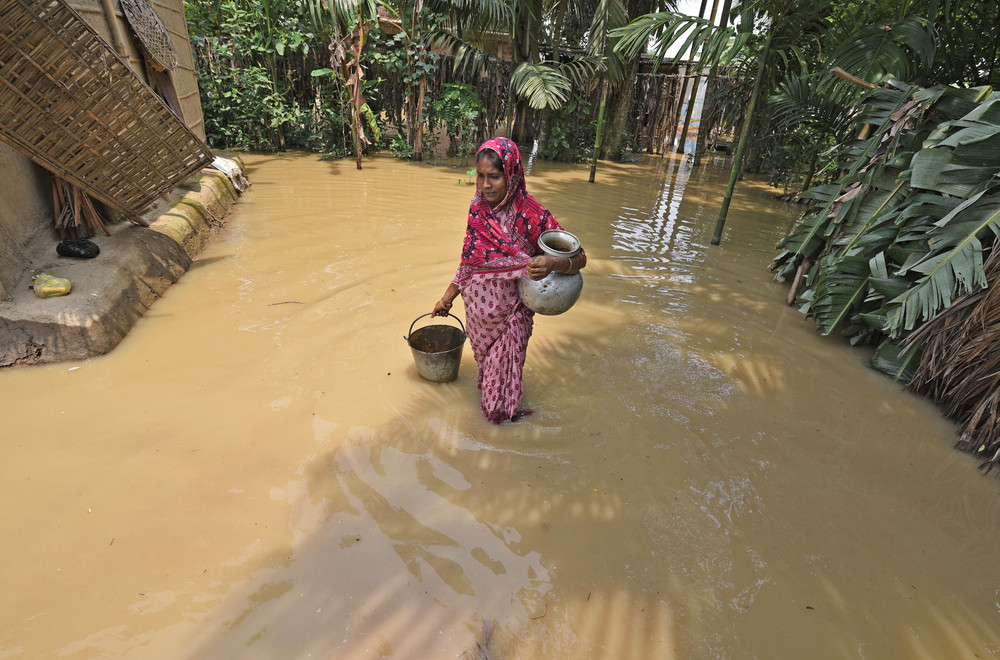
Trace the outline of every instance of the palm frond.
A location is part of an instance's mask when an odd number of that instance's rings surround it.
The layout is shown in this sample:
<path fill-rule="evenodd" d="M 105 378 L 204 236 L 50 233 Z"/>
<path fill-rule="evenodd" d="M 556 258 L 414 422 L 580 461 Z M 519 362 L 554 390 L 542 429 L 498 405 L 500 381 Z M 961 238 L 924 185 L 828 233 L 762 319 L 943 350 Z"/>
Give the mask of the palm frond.
<path fill-rule="evenodd" d="M 611 30 L 610 36 L 618 40 L 615 50 L 630 59 L 636 57 L 646 49 L 648 43 L 652 40 L 653 44 L 650 51 L 655 56 L 657 67 L 672 46 L 680 46 L 679 52 L 686 52 L 691 46 L 698 47 L 702 45 L 712 36 L 713 47 L 709 52 L 718 58 L 721 43 L 726 43 L 736 34 L 728 28 L 713 29 L 712 21 L 674 12 L 660 12 L 643 15 L 633 20 L 625 26 Z M 706 65 L 711 64 L 707 53 L 702 62 Z"/>
<path fill-rule="evenodd" d="M 506 30 L 511 25 L 513 18 L 512 13 L 513 3 L 502 0 L 435 0 L 427 3 L 427 6 L 435 10 L 447 14 L 454 13 L 463 16 L 463 26 L 471 28 L 483 28 L 487 26 L 501 30 Z"/>
<path fill-rule="evenodd" d="M 836 87 L 828 93 L 824 93 L 820 86 L 816 84 L 816 77 L 791 74 L 779 86 L 777 92 L 768 99 L 769 107 L 773 113 L 772 117 L 778 128 L 800 131 L 807 128 L 821 134 L 843 135 L 850 124 L 849 118 L 854 113 L 853 106 L 860 94 L 844 86 Z"/>
<path fill-rule="evenodd" d="M 844 39 L 830 56 L 831 65 L 840 67 L 863 80 L 876 84 L 891 76 L 906 80 L 911 79 L 931 65 L 935 50 L 935 44 L 931 24 L 924 18 L 911 16 L 890 24 L 881 24 L 862 27 Z"/>
<path fill-rule="evenodd" d="M 607 70 L 606 64 L 604 58 L 589 56 L 582 56 L 559 65 L 558 71 L 570 80 L 579 88 L 585 88 L 588 82 L 594 79 Z"/>
<path fill-rule="evenodd" d="M 609 39 L 611 30 L 625 26 L 628 22 L 628 15 L 622 0 L 599 0 L 588 30 L 589 39 L 587 45 L 587 50 L 590 55 L 606 56 L 610 46 Z"/>
<path fill-rule="evenodd" d="M 821 260 L 818 266 L 814 287 L 813 303 L 810 311 L 815 318 L 820 332 L 825 335 L 832 333 L 855 314 L 859 306 L 867 297 L 870 275 L 869 260 L 862 256 L 835 258 L 831 254 Z"/>
<path fill-rule="evenodd" d="M 426 41 L 431 52 L 439 53 L 453 58 L 453 71 L 463 71 L 469 73 L 481 72 L 489 58 L 488 53 L 477 44 L 470 40 L 463 39 L 450 31 L 436 30 L 426 36 Z"/>
<path fill-rule="evenodd" d="M 361 0 L 327 0 L 331 12 L 343 26 L 350 25 L 354 23 L 361 10 Z"/>
<path fill-rule="evenodd" d="M 558 109 L 565 103 L 572 89 L 572 82 L 556 68 L 557 63 L 544 61 L 534 64 L 525 62 L 519 65 L 511 77 L 511 89 L 513 94 L 526 100 L 532 109 Z"/>

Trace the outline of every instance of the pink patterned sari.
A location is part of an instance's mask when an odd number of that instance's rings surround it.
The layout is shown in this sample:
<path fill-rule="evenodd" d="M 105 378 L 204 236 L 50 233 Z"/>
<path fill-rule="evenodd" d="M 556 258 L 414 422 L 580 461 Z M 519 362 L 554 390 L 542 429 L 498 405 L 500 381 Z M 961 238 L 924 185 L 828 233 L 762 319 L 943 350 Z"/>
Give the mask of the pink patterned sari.
<path fill-rule="evenodd" d="M 460 287 L 466 312 L 466 327 L 478 369 L 478 386 L 482 391 L 481 406 L 486 419 L 497 424 L 517 418 L 523 394 L 523 370 L 528 342 L 532 332 L 534 313 L 523 305 L 517 293 L 517 281 L 525 272 L 525 265 L 538 251 L 538 238 L 542 231 L 561 228 L 555 218 L 526 191 L 522 164 L 517 146 L 507 138 L 495 138 L 484 143 L 479 150 L 489 149 L 500 155 L 507 184 L 507 195 L 495 208 L 490 207 L 478 187 L 471 203 L 461 262 L 453 282 Z"/>

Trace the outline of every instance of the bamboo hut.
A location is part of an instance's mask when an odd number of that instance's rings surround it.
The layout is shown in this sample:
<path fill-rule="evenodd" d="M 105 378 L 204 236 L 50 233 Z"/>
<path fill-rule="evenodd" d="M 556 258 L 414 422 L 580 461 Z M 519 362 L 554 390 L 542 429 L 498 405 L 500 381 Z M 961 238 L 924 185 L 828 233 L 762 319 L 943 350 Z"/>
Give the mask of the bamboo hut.
<path fill-rule="evenodd" d="M 106 216 L 133 218 L 169 189 L 211 160 L 211 150 L 205 145 L 203 120 L 182 0 L 0 0 L 0 168 L 6 175 L 0 191 L 0 301 L 5 297 L 5 284 L 17 281 L 24 274 L 26 248 L 31 242 L 55 237 L 53 223 L 61 214 L 60 201 L 78 209 L 86 207 L 85 197 L 97 200 Z"/>

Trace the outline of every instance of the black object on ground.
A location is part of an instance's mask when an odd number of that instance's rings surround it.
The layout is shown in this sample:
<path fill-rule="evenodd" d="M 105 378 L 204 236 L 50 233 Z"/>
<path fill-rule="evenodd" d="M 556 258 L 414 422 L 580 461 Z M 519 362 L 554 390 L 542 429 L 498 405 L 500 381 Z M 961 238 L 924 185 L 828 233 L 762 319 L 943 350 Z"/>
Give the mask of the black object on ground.
<path fill-rule="evenodd" d="M 57 252 L 60 256 L 83 258 L 95 258 L 99 253 L 99 246 L 91 241 L 84 239 L 62 239 L 57 246 Z"/>

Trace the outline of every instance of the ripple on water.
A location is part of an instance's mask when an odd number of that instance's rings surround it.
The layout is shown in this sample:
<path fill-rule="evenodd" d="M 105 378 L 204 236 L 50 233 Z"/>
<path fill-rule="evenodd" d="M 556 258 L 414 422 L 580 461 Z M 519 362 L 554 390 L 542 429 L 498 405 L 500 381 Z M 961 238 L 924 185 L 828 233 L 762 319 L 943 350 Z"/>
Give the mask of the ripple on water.
<path fill-rule="evenodd" d="M 691 208 L 681 212 L 681 206 L 690 176 L 690 166 L 682 166 L 676 176 L 667 176 L 662 179 L 653 178 L 643 204 L 632 204 L 621 207 L 612 225 L 611 258 L 629 267 L 638 281 L 655 289 L 667 300 L 666 307 L 682 313 L 686 307 L 676 288 L 694 284 L 704 266 L 707 245 L 701 235 L 703 231 L 699 224 L 702 210 Z"/>

